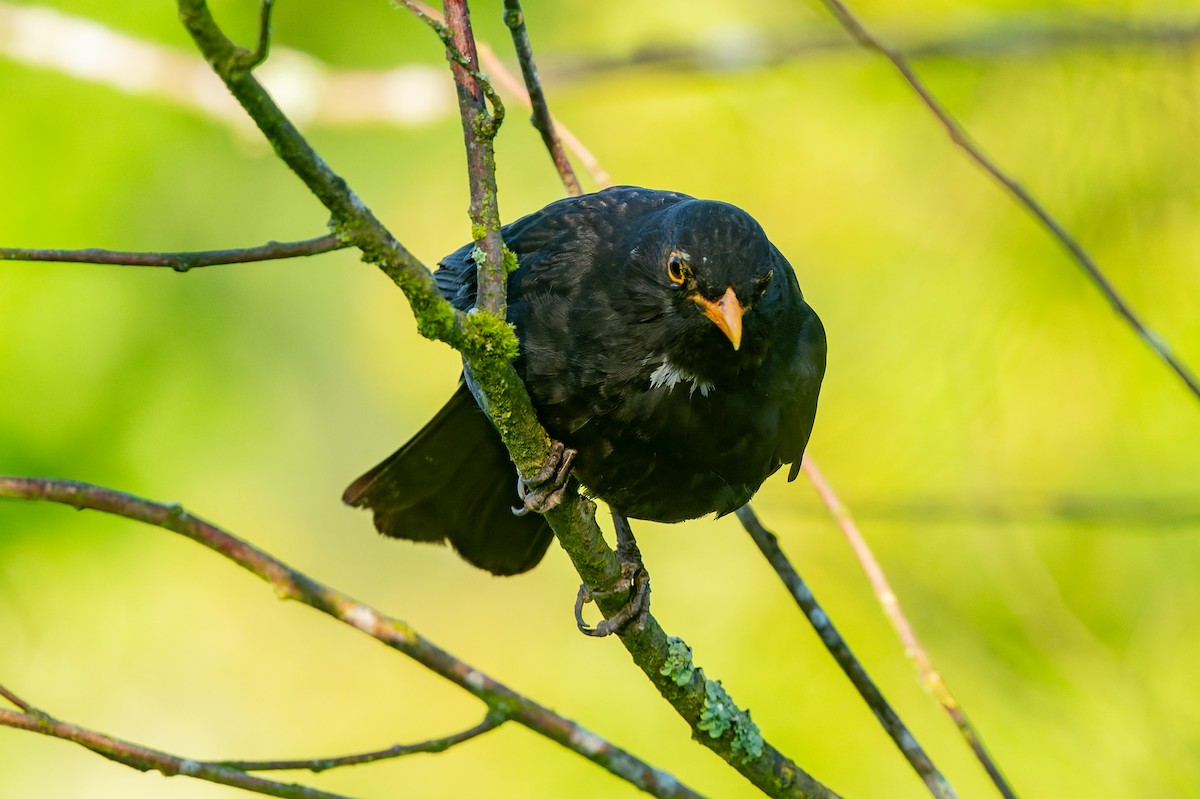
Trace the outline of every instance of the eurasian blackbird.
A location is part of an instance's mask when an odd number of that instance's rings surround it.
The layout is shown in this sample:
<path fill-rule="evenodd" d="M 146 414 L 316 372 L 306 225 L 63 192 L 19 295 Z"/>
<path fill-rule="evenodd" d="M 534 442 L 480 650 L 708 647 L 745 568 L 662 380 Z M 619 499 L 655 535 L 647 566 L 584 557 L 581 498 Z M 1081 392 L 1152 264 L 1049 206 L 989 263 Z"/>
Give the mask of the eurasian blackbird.
<path fill-rule="evenodd" d="M 513 362 L 548 433 L 574 453 L 572 472 L 587 492 L 623 516 L 670 523 L 735 510 L 748 501 L 768 476 L 790 462 L 789 480 L 795 478 L 813 425 L 826 359 L 825 333 L 817 315 L 805 302 L 791 266 L 751 216 L 734 205 L 645 188 L 619 187 L 561 200 L 502 228 L 503 239 L 520 263 L 508 281 L 508 316 L 520 341 L 520 356 Z M 554 534 L 540 514 L 515 515 L 511 507 L 526 501 L 498 434 L 462 382 L 450 400 L 410 442 L 348 486 L 343 501 L 374 510 L 375 526 L 386 536 L 426 542 L 449 542 L 468 562 L 501 576 L 526 571 L 540 562 Z M 435 276 L 439 289 L 457 309 L 468 311 L 477 297 L 473 245 L 466 245 L 442 260 Z"/>

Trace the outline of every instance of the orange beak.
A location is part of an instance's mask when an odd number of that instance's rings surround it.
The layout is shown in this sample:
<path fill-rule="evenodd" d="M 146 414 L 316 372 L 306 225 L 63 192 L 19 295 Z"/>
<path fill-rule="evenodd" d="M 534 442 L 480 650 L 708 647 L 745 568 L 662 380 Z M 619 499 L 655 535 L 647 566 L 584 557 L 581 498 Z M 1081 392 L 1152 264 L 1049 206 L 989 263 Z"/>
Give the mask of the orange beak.
<path fill-rule="evenodd" d="M 715 301 L 709 300 L 699 295 L 694 295 L 690 298 L 702 307 L 705 314 L 729 339 L 735 351 L 739 349 L 742 336 L 742 319 L 743 309 L 732 287 L 729 287 L 722 297 Z"/>

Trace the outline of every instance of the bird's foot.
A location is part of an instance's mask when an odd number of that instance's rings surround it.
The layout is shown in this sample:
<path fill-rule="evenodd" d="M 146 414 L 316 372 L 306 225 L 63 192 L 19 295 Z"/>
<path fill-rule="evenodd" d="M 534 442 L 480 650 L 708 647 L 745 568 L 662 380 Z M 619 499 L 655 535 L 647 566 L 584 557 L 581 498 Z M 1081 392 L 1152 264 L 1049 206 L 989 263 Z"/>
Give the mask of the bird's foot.
<path fill-rule="evenodd" d="M 593 590 L 586 585 L 581 585 L 575 602 L 575 615 L 578 629 L 586 635 L 594 637 L 603 637 L 619 632 L 633 622 L 640 622 L 648 612 L 650 589 L 649 576 L 642 562 L 640 552 L 625 519 L 614 513 L 614 520 L 617 524 L 619 542 L 616 552 L 622 574 L 613 589 L 604 591 Z M 626 593 L 629 597 L 623 607 L 615 614 L 590 627 L 582 618 L 583 606 L 599 597 L 607 597 Z"/>
<path fill-rule="evenodd" d="M 572 464 L 577 454 L 576 450 L 568 448 L 560 441 L 552 441 L 550 452 L 546 462 L 538 473 L 529 478 L 518 476 L 517 489 L 518 496 L 522 502 L 522 506 L 513 508 L 514 515 L 523 516 L 531 512 L 543 513 L 554 508 L 562 501 L 570 480 Z"/>

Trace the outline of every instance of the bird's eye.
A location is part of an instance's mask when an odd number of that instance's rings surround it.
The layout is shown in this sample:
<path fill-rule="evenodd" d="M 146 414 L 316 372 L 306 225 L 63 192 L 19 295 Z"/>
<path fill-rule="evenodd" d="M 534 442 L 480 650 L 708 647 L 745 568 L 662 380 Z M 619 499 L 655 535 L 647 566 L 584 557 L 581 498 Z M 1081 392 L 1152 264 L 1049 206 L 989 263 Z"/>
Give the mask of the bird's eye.
<path fill-rule="evenodd" d="M 687 270 L 686 264 L 678 253 L 671 253 L 668 260 L 667 267 L 667 273 L 670 280 L 676 285 L 680 285 L 685 282 Z"/>
<path fill-rule="evenodd" d="M 768 272 L 758 277 L 755 282 L 755 295 L 760 297 L 765 293 L 773 278 L 773 271 L 768 271 Z"/>

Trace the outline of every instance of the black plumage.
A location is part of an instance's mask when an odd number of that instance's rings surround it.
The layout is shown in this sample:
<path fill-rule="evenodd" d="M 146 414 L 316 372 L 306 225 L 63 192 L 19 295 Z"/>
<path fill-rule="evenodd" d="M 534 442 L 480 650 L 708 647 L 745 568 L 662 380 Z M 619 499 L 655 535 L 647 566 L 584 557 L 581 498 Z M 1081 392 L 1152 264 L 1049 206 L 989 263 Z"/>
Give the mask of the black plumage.
<path fill-rule="evenodd" d="M 551 436 L 577 452 L 572 471 L 587 491 L 626 517 L 672 522 L 733 511 L 749 500 L 766 478 L 788 462 L 794 479 L 813 425 L 825 363 L 825 336 L 819 318 L 804 300 L 791 266 L 752 217 L 735 206 L 664 191 L 620 186 L 589 195 L 560 200 L 503 228 L 503 238 L 520 262 L 508 283 L 508 316 L 520 339 L 520 355 L 513 365 L 526 383 L 539 417 Z M 420 541 L 448 541 L 471 563 L 498 574 L 514 574 L 534 567 L 553 536 L 541 515 L 514 516 L 509 508 L 518 504 L 515 470 L 491 424 L 462 384 L 447 404 L 408 444 L 349 486 L 344 501 L 373 509 L 377 528 L 386 535 Z M 467 311 L 476 299 L 476 267 L 469 244 L 444 258 L 435 276 L 440 290 L 455 307 Z"/>

